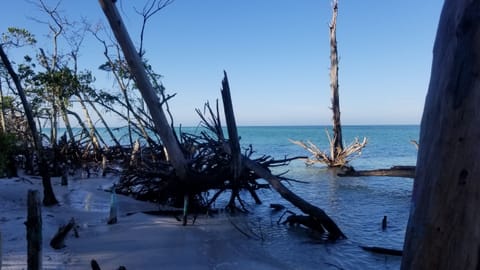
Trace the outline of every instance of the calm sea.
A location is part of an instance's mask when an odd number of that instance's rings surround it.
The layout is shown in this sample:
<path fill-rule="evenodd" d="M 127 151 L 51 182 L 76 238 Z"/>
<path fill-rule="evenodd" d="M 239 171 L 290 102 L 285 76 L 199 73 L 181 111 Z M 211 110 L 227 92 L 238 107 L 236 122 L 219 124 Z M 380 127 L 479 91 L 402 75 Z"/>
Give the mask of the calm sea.
<path fill-rule="evenodd" d="M 263 247 L 274 257 L 290 265 L 292 269 L 399 269 L 401 258 L 370 253 L 362 250 L 358 245 L 377 246 L 387 248 L 402 249 L 408 216 L 413 179 L 403 178 L 375 177 L 338 177 L 331 171 L 320 165 L 306 167 L 302 160 L 291 161 L 288 166 L 275 169 L 277 173 L 288 172 L 286 176 L 308 183 L 291 183 L 288 187 L 309 202 L 321 208 L 331 217 L 349 238 L 335 243 L 325 243 L 307 230 L 300 228 L 291 228 L 285 225 L 276 225 L 282 212 L 273 213 L 269 207 L 269 203 L 279 203 L 285 205 L 287 209 L 299 214 L 298 210 L 283 199 L 273 190 L 263 190 L 258 193 L 263 201 L 263 205 L 255 205 L 248 194 L 244 194 L 250 212 L 247 225 Z M 368 143 L 362 154 L 350 163 L 357 169 L 369 169 L 386 168 L 396 165 L 415 165 L 417 152 L 411 140 L 419 140 L 419 126 L 343 126 L 345 146 L 351 143 L 355 137 L 367 137 Z M 288 126 L 256 127 L 238 127 L 242 147 L 252 146 L 257 156 L 269 155 L 277 159 L 309 155 L 307 151 L 289 142 L 289 139 L 298 140 L 310 140 L 322 149 L 328 150 L 328 142 L 325 132 L 327 127 L 315 126 Z M 387 230 L 382 230 L 381 221 L 385 215 L 388 220 Z M 184 128 L 183 130 L 192 133 L 198 132 L 198 128 Z M 124 134 L 125 130 L 119 129 L 116 134 Z"/>
<path fill-rule="evenodd" d="M 270 203 L 280 203 L 286 205 L 288 209 L 300 214 L 298 210 L 289 204 L 273 191 L 262 191 L 261 195 L 265 203 L 258 206 L 251 204 L 252 212 L 251 227 L 256 228 L 264 239 L 263 245 L 274 257 L 281 258 L 294 269 L 399 269 L 401 257 L 397 257 L 374 254 L 361 250 L 358 245 L 377 246 L 388 248 L 402 249 L 408 217 L 413 180 L 405 178 L 373 177 L 353 177 L 339 178 L 331 171 L 320 165 L 308 167 L 301 161 L 292 161 L 288 167 L 278 169 L 277 172 L 288 171 L 287 177 L 308 182 L 308 184 L 292 183 L 288 187 L 311 203 L 324 209 L 335 221 L 347 236 L 348 240 L 327 244 L 315 240 L 307 230 L 276 225 L 281 213 L 273 213 L 268 207 Z M 416 165 L 417 150 L 410 141 L 419 139 L 419 126 L 343 126 L 344 144 L 349 144 L 357 137 L 367 137 L 369 143 L 360 156 L 350 163 L 357 169 L 367 169 L 386 168 L 396 165 Z M 240 127 L 238 131 L 244 146 L 252 145 L 259 155 L 266 154 L 276 158 L 309 155 L 305 150 L 289 142 L 289 138 L 295 140 L 310 140 L 322 149 L 328 150 L 328 142 L 325 132 L 326 127 L 296 126 L 294 127 Z M 381 229 L 381 220 L 387 215 L 388 225 L 386 230 Z"/>

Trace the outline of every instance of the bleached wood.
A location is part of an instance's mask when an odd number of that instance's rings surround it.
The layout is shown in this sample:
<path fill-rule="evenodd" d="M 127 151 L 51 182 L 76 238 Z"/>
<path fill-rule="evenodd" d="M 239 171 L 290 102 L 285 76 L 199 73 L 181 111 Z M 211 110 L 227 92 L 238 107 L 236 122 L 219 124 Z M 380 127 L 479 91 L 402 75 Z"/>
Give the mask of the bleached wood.
<path fill-rule="evenodd" d="M 421 125 L 416 177 L 414 184 L 410 217 L 407 229 L 402 265 L 401 269 L 480 269 L 480 150 L 478 143 L 480 134 L 480 0 L 445 0 L 439 24 L 433 52 L 432 72 Z"/>

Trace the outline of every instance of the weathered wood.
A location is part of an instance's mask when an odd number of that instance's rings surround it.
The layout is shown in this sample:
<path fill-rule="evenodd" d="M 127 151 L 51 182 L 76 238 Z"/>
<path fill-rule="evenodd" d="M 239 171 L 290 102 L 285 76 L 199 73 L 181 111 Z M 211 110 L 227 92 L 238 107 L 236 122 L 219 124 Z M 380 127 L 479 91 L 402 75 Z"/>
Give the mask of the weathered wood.
<path fill-rule="evenodd" d="M 415 178 L 415 166 L 393 166 L 392 168 L 386 169 L 364 170 L 355 170 L 352 168 L 350 168 L 337 174 L 337 175 L 341 177 L 345 177 L 349 176 L 351 177 L 366 176 L 383 176 L 396 177 Z"/>
<path fill-rule="evenodd" d="M 244 166 L 251 170 L 259 177 L 264 179 L 284 198 L 289 201 L 303 212 L 311 216 L 315 220 L 322 224 L 325 229 L 329 232 L 329 237 L 334 240 L 347 237 L 342 232 L 335 223 L 323 210 L 308 203 L 284 186 L 279 178 L 271 174 L 271 172 L 254 161 L 245 156 L 240 153 L 241 160 L 234 162 L 238 162 L 232 166 Z M 230 139 L 235 136 L 233 144 L 238 144 L 232 147 L 238 147 L 239 152 L 239 146 L 237 129 L 235 122 L 234 113 L 230 95 L 230 91 L 226 74 L 224 73 L 225 76 L 223 82 L 222 97 L 227 98 L 227 105 L 229 108 L 225 110 L 227 125 L 229 129 L 233 129 L 229 133 Z M 231 148 L 231 144 L 223 149 L 234 158 L 234 153 Z M 224 97 L 227 93 L 223 93 L 223 91 L 229 92 L 227 97 Z"/>
<path fill-rule="evenodd" d="M 38 191 L 34 190 L 28 190 L 27 203 L 28 210 L 27 215 L 27 220 L 25 223 L 26 227 L 27 241 L 27 270 L 38 270 L 42 269 L 42 221 L 41 208 L 38 196 Z"/>
<path fill-rule="evenodd" d="M 231 96 L 229 83 L 226 71 L 224 71 L 224 77 L 222 81 L 222 87 L 221 92 L 225 116 L 226 121 L 230 147 L 231 153 L 231 168 L 233 172 L 232 187 L 232 194 L 229 203 L 229 207 L 233 208 L 235 204 L 234 201 L 237 196 L 239 192 L 239 187 L 238 182 L 241 174 L 242 168 L 241 153 L 239 139 Z"/>
<path fill-rule="evenodd" d="M 118 204 L 116 196 L 115 185 L 112 188 L 111 198 L 110 205 L 109 217 L 107 221 L 107 224 L 112 225 L 112 224 L 116 224 L 118 220 L 117 219 L 118 207 L 117 203 Z"/>
<path fill-rule="evenodd" d="M 149 110 L 157 131 L 161 139 L 167 150 L 170 161 L 177 175 L 181 179 L 186 179 L 186 175 L 187 162 L 185 158 L 175 135 L 167 120 L 155 90 L 152 85 L 141 58 L 136 50 L 119 13 L 113 1 L 109 0 L 99 0 L 101 7 L 122 50 L 131 72 L 146 104 Z"/>
<path fill-rule="evenodd" d="M 480 241 L 480 149 L 478 145 L 480 134 L 480 0 L 446 0 L 443 6 L 434 47 L 430 82 L 421 124 L 416 176 L 414 183 L 410 216 L 407 228 L 403 259 L 401 269 L 479 269 L 480 265 L 479 245 Z"/>
<path fill-rule="evenodd" d="M 323 226 L 329 233 L 329 238 L 334 240 L 339 239 L 345 239 L 347 238 L 344 234 L 332 219 L 321 209 L 307 202 L 284 186 L 279 178 L 275 176 L 265 168 L 261 166 L 256 162 L 251 160 L 248 158 L 243 156 L 243 160 L 242 161 L 244 165 L 254 172 L 260 177 L 264 179 L 284 198 L 298 208 L 304 213 L 312 216 L 312 218 L 316 219 L 323 224 Z"/>
<path fill-rule="evenodd" d="M 50 246 L 55 249 L 61 249 L 65 247 L 65 239 L 69 232 L 74 228 L 75 224 L 75 222 L 73 218 L 71 218 L 69 222 L 65 225 L 61 226 L 50 242 Z"/>
<path fill-rule="evenodd" d="M 332 159 L 336 159 L 339 153 L 343 151 L 343 140 L 341 123 L 340 114 L 339 93 L 338 74 L 338 54 L 337 50 L 336 29 L 336 24 L 338 12 L 338 0 L 333 0 L 333 9 L 332 18 L 329 26 L 330 34 L 330 59 L 331 63 L 330 72 L 330 86 L 332 93 L 332 107 L 331 107 L 333 114 L 333 144 L 331 144 L 331 155 Z"/>
<path fill-rule="evenodd" d="M 305 227 L 309 228 L 318 232 L 323 233 L 325 232 L 322 222 L 317 219 L 316 219 L 309 215 L 308 216 L 304 215 L 298 215 L 294 214 L 287 217 L 287 219 L 281 224 L 287 224 L 291 226 L 303 225 Z"/>
<path fill-rule="evenodd" d="M 370 252 L 387 255 L 397 256 L 401 256 L 403 255 L 403 251 L 401 250 L 386 248 L 379 247 L 373 246 L 360 246 L 362 249 Z"/>

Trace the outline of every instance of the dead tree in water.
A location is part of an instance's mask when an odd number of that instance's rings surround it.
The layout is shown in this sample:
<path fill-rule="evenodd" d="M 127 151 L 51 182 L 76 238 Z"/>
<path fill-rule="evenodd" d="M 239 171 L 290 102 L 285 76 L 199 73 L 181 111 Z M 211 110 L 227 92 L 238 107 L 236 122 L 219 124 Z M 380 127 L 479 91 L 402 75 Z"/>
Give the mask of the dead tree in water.
<path fill-rule="evenodd" d="M 327 129 L 327 136 L 329 141 L 330 149 L 329 153 L 320 150 L 316 145 L 309 141 L 305 142 L 300 141 L 290 140 L 293 143 L 305 149 L 313 154 L 312 158 L 307 159 L 307 164 L 312 164 L 318 162 L 323 163 L 330 167 L 342 167 L 346 166 L 353 155 L 360 154 L 362 149 L 366 146 L 367 142 L 365 137 L 361 143 L 357 138 L 346 148 L 344 148 L 340 113 L 339 91 L 338 74 L 338 55 L 336 33 L 336 26 L 338 10 L 338 1 L 334 0 L 332 18 L 329 26 L 330 40 L 330 59 L 331 63 L 330 70 L 330 86 L 332 94 L 332 107 L 331 107 L 333 115 L 333 137 Z"/>
<path fill-rule="evenodd" d="M 480 1 L 446 0 L 443 6 L 434 47 L 430 82 L 421 124 L 417 170 L 413 190 L 410 218 L 407 228 L 401 269 L 479 269 L 480 255 L 479 251 L 480 235 L 479 225 L 480 221 L 480 181 L 480 149 L 477 144 L 480 137 L 480 52 Z"/>
<path fill-rule="evenodd" d="M 338 1 L 334 0 L 333 5 L 333 11 L 332 18 L 331 22 L 329 26 L 330 31 L 330 58 L 331 62 L 330 73 L 330 86 L 332 93 L 332 101 L 333 123 L 333 141 L 331 142 L 332 154 L 332 158 L 337 157 L 340 152 L 343 151 L 343 140 L 341 123 L 340 116 L 339 90 L 338 77 L 338 55 L 336 35 L 336 23 L 338 11 Z"/>

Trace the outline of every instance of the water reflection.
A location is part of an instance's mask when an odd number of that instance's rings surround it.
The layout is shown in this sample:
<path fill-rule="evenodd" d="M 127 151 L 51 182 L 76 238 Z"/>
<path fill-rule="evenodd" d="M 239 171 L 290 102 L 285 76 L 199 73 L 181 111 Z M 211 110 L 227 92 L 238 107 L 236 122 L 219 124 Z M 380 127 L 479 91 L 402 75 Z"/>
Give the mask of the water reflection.
<path fill-rule="evenodd" d="M 102 198 L 102 196 L 95 196 L 94 192 L 84 190 L 76 189 L 72 189 L 67 193 L 63 196 L 63 202 L 68 205 L 75 209 L 82 210 L 88 212 L 108 212 L 110 207 L 108 199 Z"/>

